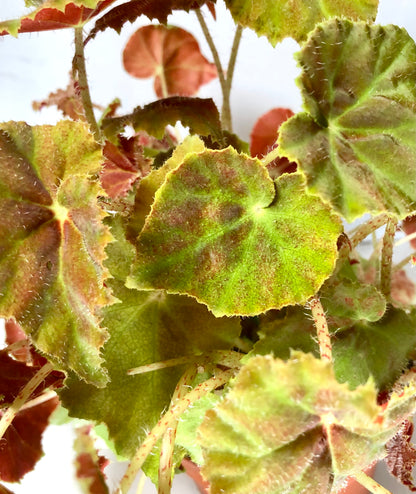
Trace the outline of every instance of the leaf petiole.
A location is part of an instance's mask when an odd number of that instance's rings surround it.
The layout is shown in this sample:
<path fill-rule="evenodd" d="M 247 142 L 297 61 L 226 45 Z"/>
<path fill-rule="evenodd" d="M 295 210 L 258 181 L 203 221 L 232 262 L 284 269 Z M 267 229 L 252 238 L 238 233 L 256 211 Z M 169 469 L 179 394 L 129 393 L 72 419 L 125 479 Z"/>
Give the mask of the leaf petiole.
<path fill-rule="evenodd" d="M 380 485 L 380 484 L 363 472 L 362 471 L 355 474 L 354 473 L 354 478 L 362 485 L 367 489 L 373 494 L 391 494 L 391 492 Z"/>
<path fill-rule="evenodd" d="M 332 347 L 328 327 L 327 321 L 325 316 L 323 307 L 318 297 L 313 297 L 309 302 L 309 304 L 312 314 L 317 333 L 321 359 L 331 362 L 332 360 Z"/>

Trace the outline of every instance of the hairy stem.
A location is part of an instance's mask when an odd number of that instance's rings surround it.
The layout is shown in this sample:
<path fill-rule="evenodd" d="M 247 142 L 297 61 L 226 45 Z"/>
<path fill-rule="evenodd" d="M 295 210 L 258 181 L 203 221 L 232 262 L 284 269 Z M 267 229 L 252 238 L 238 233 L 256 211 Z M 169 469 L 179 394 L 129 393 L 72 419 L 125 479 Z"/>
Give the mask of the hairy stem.
<path fill-rule="evenodd" d="M 86 119 L 96 140 L 100 142 L 101 138 L 100 131 L 97 124 L 93 110 L 88 83 L 86 70 L 84 48 L 83 31 L 82 27 L 75 27 L 75 42 L 74 71 L 78 76 L 78 80 L 81 97 Z"/>
<path fill-rule="evenodd" d="M 177 418 L 170 428 L 167 429 L 163 436 L 160 457 L 158 476 L 158 494 L 170 494 L 172 485 L 172 461 L 177 428 L 178 424 L 178 420 Z M 186 370 L 175 389 L 171 402 L 171 407 L 175 405 L 176 402 L 184 397 L 188 393 L 189 388 L 197 373 L 197 365 L 194 364 Z"/>
<path fill-rule="evenodd" d="M 321 359 L 332 362 L 332 347 L 327 323 L 323 308 L 321 303 L 318 297 L 315 297 L 309 301 L 309 303 L 317 333 Z"/>
<path fill-rule="evenodd" d="M 396 232 L 397 224 L 397 219 L 393 218 L 389 218 L 383 239 L 383 244 L 381 256 L 380 279 L 380 289 L 383 295 L 388 299 L 390 298 L 391 282 L 392 256 L 393 254 L 393 249 L 394 237 Z"/>
<path fill-rule="evenodd" d="M 392 267 L 392 271 L 395 272 L 402 269 L 403 268 L 409 263 L 416 264 L 416 252 L 414 252 L 410 254 L 405 258 L 397 264 Z"/>
<path fill-rule="evenodd" d="M 275 147 L 261 160 L 264 165 L 266 166 L 277 158 L 279 157 L 279 152 L 278 147 Z"/>
<path fill-rule="evenodd" d="M 28 347 L 30 344 L 28 340 L 27 339 L 23 339 L 18 341 L 17 341 L 0 350 L 0 352 L 11 353 L 15 352 L 20 349 Z"/>
<path fill-rule="evenodd" d="M 232 122 L 230 100 L 230 96 L 236 60 L 243 29 L 241 25 L 237 25 L 233 43 L 229 61 L 226 76 L 223 94 L 222 119 L 223 126 L 229 131 L 232 132 Z"/>
<path fill-rule="evenodd" d="M 402 238 L 396 242 L 395 241 L 394 247 L 396 247 L 408 242 L 409 242 L 414 239 L 416 239 L 416 232 L 414 232 Z"/>
<path fill-rule="evenodd" d="M 234 369 L 220 372 L 215 376 L 200 384 L 190 391 L 180 400 L 166 412 L 149 434 L 138 449 L 129 465 L 125 474 L 121 481 L 119 490 L 116 493 L 127 494 L 134 479 L 148 456 L 159 439 L 165 432 L 191 404 L 218 387 L 228 382 L 235 374 Z"/>
<path fill-rule="evenodd" d="M 354 478 L 362 485 L 367 489 L 373 494 L 391 494 L 391 492 L 386 489 L 379 484 L 373 479 L 363 472 L 358 472 L 360 473 L 354 474 Z"/>
<path fill-rule="evenodd" d="M 1 439 L 9 426 L 12 422 L 16 415 L 22 408 L 29 399 L 32 394 L 53 369 L 52 363 L 46 363 L 19 392 L 17 396 L 1 418 L 0 423 L 0 439 Z"/>

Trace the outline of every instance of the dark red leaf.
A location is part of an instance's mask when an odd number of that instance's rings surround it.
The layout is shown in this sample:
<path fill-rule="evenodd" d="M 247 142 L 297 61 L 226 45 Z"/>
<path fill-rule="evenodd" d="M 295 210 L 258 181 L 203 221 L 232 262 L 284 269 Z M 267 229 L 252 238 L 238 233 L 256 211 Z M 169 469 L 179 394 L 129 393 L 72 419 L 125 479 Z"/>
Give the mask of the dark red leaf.
<path fill-rule="evenodd" d="M 201 85 L 208 83 L 218 75 L 215 64 L 211 63 L 201 54 L 198 43 L 192 34 L 178 27 L 166 27 L 162 25 L 148 25 L 137 30 L 129 39 L 123 53 L 123 63 L 126 70 L 130 75 L 139 78 L 155 77 L 154 86 L 156 94 L 159 98 L 176 95 L 189 96 L 196 94 Z"/>
<path fill-rule="evenodd" d="M 412 472 L 416 462 L 416 450 L 410 443 L 413 431 L 413 424 L 406 420 L 403 424 L 399 432 L 387 443 L 386 447 L 387 451 L 386 464 L 389 471 L 395 477 L 412 492 L 416 492 L 416 488 L 412 476 Z"/>
<path fill-rule="evenodd" d="M 37 462 L 43 454 L 41 444 L 41 440 L 42 434 L 48 424 L 49 417 L 58 405 L 59 401 L 57 397 L 53 397 L 47 401 L 20 411 L 6 431 L 0 444 L 0 479 L 7 482 L 17 482 L 27 473 L 32 470 Z"/>
<path fill-rule="evenodd" d="M 116 30 L 119 34 L 123 26 L 126 22 L 134 22 L 139 16 L 143 15 L 147 16 L 150 20 L 155 19 L 164 24 L 167 24 L 167 17 L 175 10 L 183 10 L 187 11 L 201 7 L 206 0 L 133 0 L 115 7 L 96 21 L 95 25 L 86 40 L 86 42 L 95 37 L 98 32 L 110 28 Z"/>
<path fill-rule="evenodd" d="M 404 219 L 402 224 L 404 232 L 408 235 L 412 234 L 416 232 L 416 215 L 414 215 L 408 217 Z M 414 238 L 410 241 L 410 245 L 415 249 L 416 249 L 416 238 Z"/>
<path fill-rule="evenodd" d="M 18 30 L 19 33 L 52 30 L 66 28 L 76 26 L 82 24 L 98 14 L 115 1 L 113 0 L 104 0 L 99 3 L 95 9 L 89 8 L 82 6 L 78 6 L 72 3 L 66 4 L 64 12 L 55 8 L 41 8 L 33 15 L 22 18 L 20 26 Z M 0 32 L 0 35 L 9 34 L 8 21 L 0 24 L 6 28 Z"/>
<path fill-rule="evenodd" d="M 0 494 L 13 494 L 13 492 L 4 486 L 5 485 L 0 484 Z"/>
<path fill-rule="evenodd" d="M 282 108 L 274 108 L 260 117 L 255 124 L 250 135 L 250 151 L 251 155 L 261 158 L 268 154 L 271 150 L 277 147 L 278 130 L 281 124 L 294 114 L 290 109 Z M 271 178 L 275 178 L 284 173 L 291 173 L 297 170 L 296 163 L 289 162 L 288 158 L 277 158 L 267 165 Z"/>

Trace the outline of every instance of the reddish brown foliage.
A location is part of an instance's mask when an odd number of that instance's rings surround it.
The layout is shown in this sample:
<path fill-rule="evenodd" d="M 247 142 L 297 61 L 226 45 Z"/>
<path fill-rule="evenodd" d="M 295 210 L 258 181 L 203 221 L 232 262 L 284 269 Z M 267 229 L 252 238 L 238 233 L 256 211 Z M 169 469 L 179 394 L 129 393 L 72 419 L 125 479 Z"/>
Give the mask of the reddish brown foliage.
<path fill-rule="evenodd" d="M 387 467 L 391 474 L 395 477 L 412 492 L 416 492 L 416 488 L 412 476 L 412 472 L 416 462 L 416 451 L 412 444 L 410 443 L 413 431 L 413 424 L 406 420 L 403 425 L 400 431 L 387 443 L 386 448 L 388 453 L 386 459 L 385 459 Z"/>

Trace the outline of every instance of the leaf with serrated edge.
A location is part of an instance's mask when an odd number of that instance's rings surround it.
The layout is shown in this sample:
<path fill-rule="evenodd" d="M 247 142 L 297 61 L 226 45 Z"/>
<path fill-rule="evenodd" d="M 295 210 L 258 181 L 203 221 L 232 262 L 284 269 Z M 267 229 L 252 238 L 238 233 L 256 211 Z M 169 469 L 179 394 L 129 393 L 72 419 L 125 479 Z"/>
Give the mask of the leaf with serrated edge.
<path fill-rule="evenodd" d="M 294 0 L 289 2 L 285 0 L 258 0 L 254 2 L 250 0 L 226 0 L 226 4 L 236 22 L 252 29 L 260 36 L 265 34 L 273 46 L 287 37 L 291 37 L 298 41 L 303 41 L 309 32 L 313 30 L 316 24 L 332 17 L 346 17 L 356 20 L 374 21 L 377 12 L 378 0 L 351 0 L 347 1 L 335 0 Z"/>
<path fill-rule="evenodd" d="M 117 240 L 108 245 L 107 252 L 109 257 L 106 263 L 115 279 L 108 282 L 119 302 L 103 309 L 103 324 L 108 330 L 111 337 L 104 347 L 103 354 L 111 381 L 105 389 L 97 389 L 71 376 L 66 382 L 66 388 L 59 392 L 64 405 L 68 408 L 70 415 L 106 423 L 111 437 L 115 443 L 118 453 L 128 457 L 132 455 L 145 435 L 146 429 L 150 429 L 157 423 L 164 408 L 168 406 L 176 385 L 185 367 L 173 367 L 135 376 L 126 375 L 128 369 L 173 358 L 219 349 L 229 349 L 240 332 L 240 324 L 237 318 L 215 318 L 205 307 L 189 297 L 165 294 L 161 291 L 146 292 L 125 289 L 123 281 L 134 254 L 132 247 L 124 238 L 119 222 L 115 221 L 112 231 Z"/>
<path fill-rule="evenodd" d="M 375 214 L 388 211 L 402 219 L 416 209 L 416 90 L 414 82 L 416 77 L 416 50 L 415 43 L 405 30 L 394 26 L 369 26 L 363 23 L 353 23 L 346 20 L 333 20 L 317 27 L 297 56 L 303 71 L 299 81 L 303 95 L 305 112 L 296 115 L 281 126 L 279 141 L 280 154 L 297 162 L 306 175 L 309 189 L 325 198 L 349 221 L 369 212 Z"/>
<path fill-rule="evenodd" d="M 82 378 L 96 385 L 104 385 L 108 379 L 101 367 L 102 360 L 98 352 L 108 335 L 99 325 L 96 309 L 111 302 L 111 297 L 103 286 L 106 273 L 102 266 L 105 246 L 111 238 L 108 229 L 101 224 L 105 213 L 97 206 L 97 195 L 103 191 L 89 176 L 99 170 L 102 160 L 100 148 L 83 123 L 64 121 L 54 126 L 31 127 L 23 123 L 2 124 L 0 128 L 0 212 L 2 219 L 0 226 L 0 314 L 4 317 L 13 317 L 31 337 L 37 349 L 45 352 L 58 367 L 64 370 L 72 369 Z"/>
<path fill-rule="evenodd" d="M 340 232 L 340 221 L 318 197 L 309 195 L 304 190 L 302 174 L 284 175 L 274 182 L 270 178 L 264 165 L 257 159 L 239 154 L 231 148 L 220 151 L 207 151 L 186 157 L 184 162 L 167 176 L 163 185 L 156 193 L 152 210 L 137 241 L 137 258 L 126 286 L 142 289 L 164 289 L 171 293 L 182 293 L 190 295 L 205 303 L 215 315 L 254 315 L 270 309 L 306 302 L 332 272 L 337 254 L 336 240 Z"/>
<path fill-rule="evenodd" d="M 405 398 L 394 395 L 392 408 L 377 406 L 377 392 L 373 384 L 369 382 L 353 391 L 336 381 L 331 364 L 315 359 L 312 355 L 294 352 L 287 362 L 268 356 L 255 356 L 241 369 L 224 400 L 212 410 L 208 411 L 199 430 L 199 439 L 204 455 L 203 475 L 210 481 L 212 494 L 264 494 L 268 493 L 281 494 L 288 492 L 322 494 L 330 491 L 333 476 L 334 488 L 338 488 L 346 477 L 360 471 L 371 462 L 385 455 L 385 442 L 396 434 L 402 418 L 413 412 L 414 406 L 410 399 L 415 387 L 409 387 Z"/>

